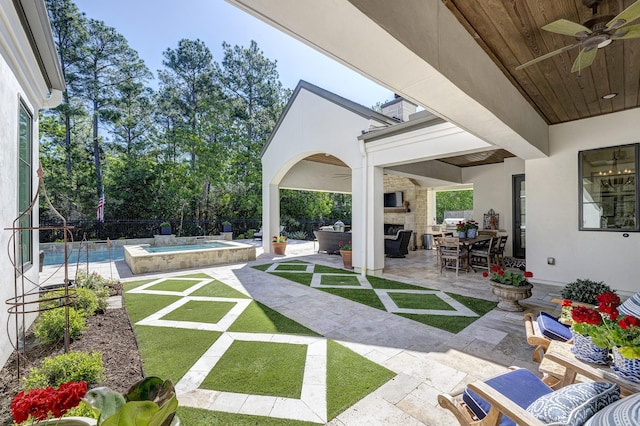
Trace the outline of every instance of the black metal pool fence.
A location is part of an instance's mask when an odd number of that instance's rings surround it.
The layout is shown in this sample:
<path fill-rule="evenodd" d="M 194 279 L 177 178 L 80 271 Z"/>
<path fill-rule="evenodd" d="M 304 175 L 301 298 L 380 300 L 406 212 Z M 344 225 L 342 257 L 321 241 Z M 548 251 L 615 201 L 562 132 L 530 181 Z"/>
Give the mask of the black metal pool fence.
<path fill-rule="evenodd" d="M 261 221 L 256 219 L 222 220 L 154 220 L 122 219 L 120 220 L 106 220 L 102 222 L 91 220 L 68 221 L 67 225 L 74 228 L 70 230 L 74 241 L 79 241 L 86 237 L 88 240 L 92 240 L 150 238 L 161 233 L 161 224 L 167 222 L 171 223 L 172 233 L 178 236 L 194 236 L 215 235 L 223 230 L 223 222 L 230 222 L 232 225 L 233 239 L 242 236 L 247 239 L 252 237 L 251 230 L 256 231 L 261 228 Z M 295 232 L 300 232 L 306 234 L 306 239 L 310 240 L 314 239 L 313 231 L 322 226 L 333 225 L 337 220 L 326 219 L 328 220 L 306 220 L 286 221 L 284 234 L 288 235 Z M 39 234 L 40 243 L 63 241 L 63 233 L 61 229 L 40 229 Z M 61 226 L 61 222 L 40 221 L 40 227 L 50 227 Z M 350 225 L 350 221 L 341 219 L 346 225 Z"/>

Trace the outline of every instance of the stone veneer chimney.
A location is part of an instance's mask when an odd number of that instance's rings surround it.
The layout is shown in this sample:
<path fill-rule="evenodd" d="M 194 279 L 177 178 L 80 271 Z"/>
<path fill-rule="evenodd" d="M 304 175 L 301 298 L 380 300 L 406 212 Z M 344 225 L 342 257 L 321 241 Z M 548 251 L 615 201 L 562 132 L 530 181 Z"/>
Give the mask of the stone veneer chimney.
<path fill-rule="evenodd" d="M 417 105 L 411 102 L 396 94 L 395 93 L 395 98 L 391 101 L 385 103 L 381 105 L 381 109 L 383 114 L 393 118 L 395 118 L 403 122 L 408 121 L 410 115 L 416 112 Z"/>

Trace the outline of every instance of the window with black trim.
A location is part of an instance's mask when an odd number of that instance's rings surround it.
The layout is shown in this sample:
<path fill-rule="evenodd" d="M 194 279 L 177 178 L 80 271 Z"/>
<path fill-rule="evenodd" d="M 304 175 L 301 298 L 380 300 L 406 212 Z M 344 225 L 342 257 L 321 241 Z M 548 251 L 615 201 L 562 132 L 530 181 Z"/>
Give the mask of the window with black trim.
<path fill-rule="evenodd" d="M 579 195 L 579 216 L 580 230 L 631 231 L 639 231 L 638 204 L 638 169 L 639 143 L 584 151 L 579 151 L 579 172 L 580 176 Z"/>
<path fill-rule="evenodd" d="M 32 159 L 33 117 L 22 102 L 20 102 L 19 117 L 18 148 L 18 206 L 19 214 L 25 213 L 28 209 L 31 203 L 32 197 L 32 184 L 33 168 Z M 31 212 L 21 217 L 17 227 L 28 229 L 21 230 L 16 236 L 17 242 L 19 264 L 25 265 L 31 263 L 33 259 L 32 238 L 33 232 L 30 228 L 32 227 L 32 221 Z"/>

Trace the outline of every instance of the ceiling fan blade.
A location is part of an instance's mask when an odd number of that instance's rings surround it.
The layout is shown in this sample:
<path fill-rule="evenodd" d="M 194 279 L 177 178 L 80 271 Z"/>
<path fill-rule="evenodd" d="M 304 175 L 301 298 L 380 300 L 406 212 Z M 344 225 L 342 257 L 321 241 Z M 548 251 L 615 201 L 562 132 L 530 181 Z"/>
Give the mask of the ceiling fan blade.
<path fill-rule="evenodd" d="M 637 1 L 623 11 L 607 23 L 606 27 L 607 31 L 611 29 L 619 28 L 639 18 L 640 16 L 640 1 Z"/>
<path fill-rule="evenodd" d="M 625 28 L 620 29 L 617 33 L 612 35 L 610 39 L 617 40 L 639 38 L 640 36 L 640 24 L 636 24 Z M 622 34 L 619 36 L 615 34 Z"/>
<path fill-rule="evenodd" d="M 578 72 L 584 68 L 590 66 L 593 62 L 596 56 L 598 50 L 596 46 L 588 50 L 586 49 L 582 50 L 574 62 L 572 67 L 571 72 Z"/>
<path fill-rule="evenodd" d="M 570 36 L 575 36 L 580 33 L 590 34 L 592 31 L 588 28 L 580 24 L 564 19 L 560 19 L 546 25 L 540 28 L 547 31 Z"/>
<path fill-rule="evenodd" d="M 515 68 L 515 70 L 519 70 L 554 56 L 572 49 L 580 45 L 577 42 L 576 44 L 570 45 L 564 47 L 548 53 L 523 64 L 522 64 Z"/>

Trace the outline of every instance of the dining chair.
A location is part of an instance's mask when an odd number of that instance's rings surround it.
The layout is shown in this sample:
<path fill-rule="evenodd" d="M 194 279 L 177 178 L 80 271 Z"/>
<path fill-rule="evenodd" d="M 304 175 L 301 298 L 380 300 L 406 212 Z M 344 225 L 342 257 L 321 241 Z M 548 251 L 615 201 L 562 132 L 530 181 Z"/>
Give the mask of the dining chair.
<path fill-rule="evenodd" d="M 498 237 L 494 238 L 493 237 L 489 240 L 487 240 L 486 244 L 480 245 L 471 245 L 469 252 L 469 260 L 471 268 L 475 269 L 475 267 L 486 269 L 491 272 L 492 258 L 492 251 L 494 244 L 498 241 Z"/>
<path fill-rule="evenodd" d="M 492 263 L 499 265 L 502 268 L 504 268 L 504 252 L 508 236 L 506 235 L 498 237 L 498 241 L 494 244 L 494 248 L 492 250 Z"/>
<path fill-rule="evenodd" d="M 445 268 L 455 269 L 457 277 L 460 269 L 464 269 L 467 273 L 469 269 L 468 258 L 468 252 L 460 243 L 460 239 L 456 237 L 443 237 L 440 242 L 440 250 L 441 272 Z"/>

